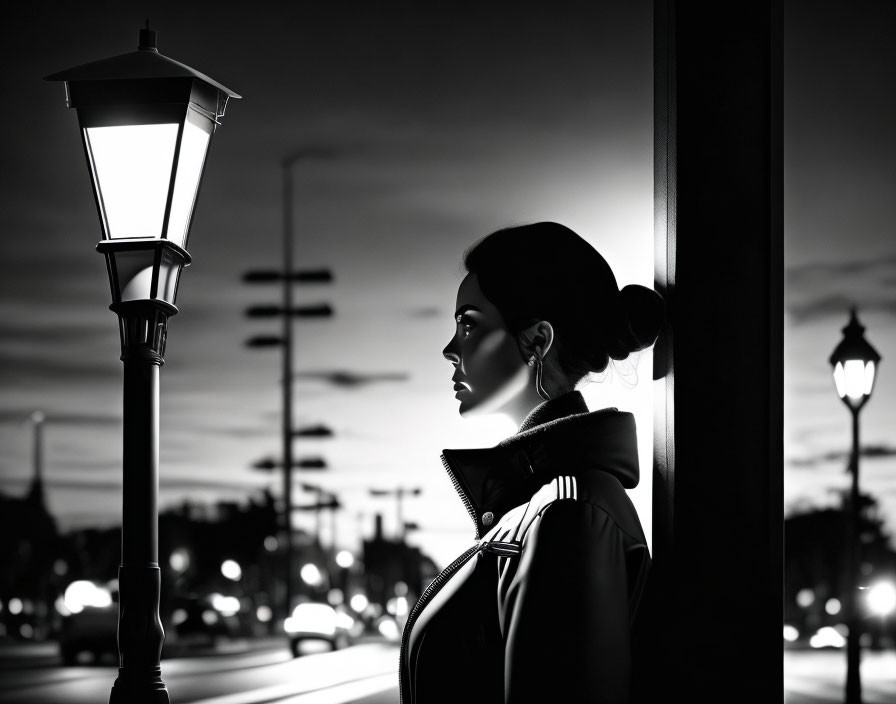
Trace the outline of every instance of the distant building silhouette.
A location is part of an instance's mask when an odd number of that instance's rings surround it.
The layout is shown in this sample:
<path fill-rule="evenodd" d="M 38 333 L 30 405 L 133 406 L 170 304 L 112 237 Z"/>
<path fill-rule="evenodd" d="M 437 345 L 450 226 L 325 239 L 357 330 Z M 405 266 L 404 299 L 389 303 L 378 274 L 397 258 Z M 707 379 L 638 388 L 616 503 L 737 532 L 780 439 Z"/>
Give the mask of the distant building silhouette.
<path fill-rule="evenodd" d="M 384 605 L 396 595 L 396 585 L 400 582 L 405 583 L 412 604 L 438 572 L 437 568 L 433 560 L 422 553 L 419 547 L 409 545 L 402 539 L 384 539 L 382 528 L 382 516 L 376 513 L 373 538 L 364 541 L 364 560 L 368 597 L 371 602 Z"/>
<path fill-rule="evenodd" d="M 846 513 L 842 507 L 803 511 L 785 520 L 785 566 L 784 621 L 798 630 L 801 640 L 808 640 L 820 627 L 842 624 L 843 614 L 838 611 L 838 606 L 843 603 L 848 581 L 846 577 Z M 889 580 L 896 584 L 896 555 L 884 530 L 877 503 L 871 496 L 861 495 L 860 537 L 862 570 L 859 581 L 861 587 L 881 580 Z M 865 618 L 865 631 L 877 645 L 884 636 L 892 639 L 892 645 L 896 645 L 896 613 L 887 620 Z"/>
<path fill-rule="evenodd" d="M 61 543 L 57 526 L 46 505 L 41 466 L 38 456 L 35 462 L 35 470 L 28 490 L 24 497 L 16 497 L 0 494 L 0 564 L 4 565 L 0 573 L 0 600 L 4 605 L 0 627 L 4 635 L 27 639 L 42 639 L 48 637 L 52 629 L 55 589 L 59 571 L 64 571 L 61 565 L 54 573 L 54 566 L 61 550 Z"/>

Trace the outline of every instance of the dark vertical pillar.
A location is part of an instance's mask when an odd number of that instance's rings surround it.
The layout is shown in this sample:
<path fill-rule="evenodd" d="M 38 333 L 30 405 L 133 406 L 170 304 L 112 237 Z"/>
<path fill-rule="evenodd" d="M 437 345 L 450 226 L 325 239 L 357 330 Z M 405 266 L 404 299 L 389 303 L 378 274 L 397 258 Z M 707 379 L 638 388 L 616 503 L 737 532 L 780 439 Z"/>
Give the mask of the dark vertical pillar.
<path fill-rule="evenodd" d="M 861 631 L 862 625 L 859 613 L 858 594 L 858 578 L 861 571 L 860 515 L 859 470 L 860 447 L 859 440 L 859 418 L 861 405 L 857 408 L 850 408 L 852 417 L 851 481 L 846 541 L 848 553 L 847 566 L 848 573 L 844 613 L 848 629 L 847 648 L 847 668 L 845 690 L 845 704 L 862 704 L 862 691 L 860 670 L 861 652 Z"/>
<path fill-rule="evenodd" d="M 119 573 L 119 673 L 110 692 L 110 704 L 169 704 L 168 691 L 162 678 L 160 662 L 164 639 L 164 633 L 159 615 L 161 576 L 158 560 L 158 514 L 157 509 L 159 453 L 159 374 L 163 359 L 168 317 L 177 312 L 174 308 L 158 302 L 136 301 L 111 306 L 119 314 L 122 337 L 123 385 L 123 458 L 122 557 Z"/>
<path fill-rule="evenodd" d="M 282 399 L 283 511 L 283 518 L 285 542 L 285 591 L 284 618 L 292 615 L 294 587 L 293 583 L 294 553 L 292 521 L 293 503 L 292 499 L 293 439 L 292 401 L 293 395 L 293 333 L 290 312 L 292 308 L 292 234 L 293 224 L 292 195 L 292 168 L 294 158 L 283 162 L 283 315 Z"/>
<path fill-rule="evenodd" d="M 122 562 L 119 571 L 120 617 L 118 636 L 120 652 L 120 673 L 113 690 L 111 701 L 167 701 L 167 692 L 161 679 L 160 660 L 164 637 L 159 615 L 160 587 L 160 570 L 158 563 L 157 507 L 158 475 L 159 365 L 152 359 L 130 358 L 124 361 L 124 417 Z"/>
<path fill-rule="evenodd" d="M 656 234 L 657 287 L 667 296 L 669 325 L 656 350 L 657 399 L 654 482 L 654 589 L 658 602 L 654 661 L 666 700 L 697 702 L 774 702 L 783 700 L 782 602 L 783 586 L 783 211 L 780 10 L 777 0 L 732 2 L 655 0 Z"/>

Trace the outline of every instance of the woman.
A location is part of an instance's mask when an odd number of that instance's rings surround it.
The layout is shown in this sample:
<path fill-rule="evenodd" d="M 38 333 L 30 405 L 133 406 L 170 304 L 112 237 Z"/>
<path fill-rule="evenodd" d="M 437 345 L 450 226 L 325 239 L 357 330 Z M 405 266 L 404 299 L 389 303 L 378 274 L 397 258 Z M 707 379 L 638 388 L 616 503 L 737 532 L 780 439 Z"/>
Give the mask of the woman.
<path fill-rule="evenodd" d="M 476 543 L 443 571 L 424 592 L 408 619 L 402 639 L 400 682 L 402 703 L 463 702 L 630 702 L 632 672 L 631 636 L 650 561 L 640 521 L 625 491 L 637 485 L 639 468 L 633 415 L 612 408 L 589 412 L 576 386 L 584 377 L 654 343 L 664 314 L 661 297 L 643 286 L 627 286 L 619 292 L 613 273 L 601 255 L 570 229 L 555 223 L 544 222 L 496 231 L 478 242 L 465 255 L 467 274 L 457 291 L 456 333 L 442 353 L 455 366 L 453 378 L 461 416 L 500 411 L 519 423 L 519 432 L 491 449 L 443 451 L 443 462 L 476 527 Z"/>

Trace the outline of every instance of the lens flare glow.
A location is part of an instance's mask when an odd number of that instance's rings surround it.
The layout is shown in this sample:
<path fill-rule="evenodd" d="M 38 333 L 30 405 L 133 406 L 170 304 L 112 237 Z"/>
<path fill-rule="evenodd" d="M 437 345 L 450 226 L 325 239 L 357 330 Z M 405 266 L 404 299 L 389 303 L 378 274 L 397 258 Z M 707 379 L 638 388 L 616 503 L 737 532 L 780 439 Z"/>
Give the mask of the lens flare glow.
<path fill-rule="evenodd" d="M 799 591 L 796 596 L 796 601 L 799 606 L 805 608 L 809 607 L 815 600 L 815 594 L 813 590 L 809 588 L 804 588 Z"/>
<path fill-rule="evenodd" d="M 221 573 L 224 577 L 233 581 L 238 581 L 242 575 L 242 571 L 240 565 L 235 561 L 231 559 L 227 559 L 222 562 L 220 569 Z"/>
<path fill-rule="evenodd" d="M 62 596 L 58 596 L 54 603 L 54 606 L 56 610 L 60 615 L 65 616 L 69 616 L 71 613 L 65 604 L 64 598 Z"/>
<path fill-rule="evenodd" d="M 284 627 L 287 633 L 307 633 L 331 636 L 335 634 L 337 623 L 337 613 L 332 607 L 326 604 L 306 603 L 297 606 L 290 617 L 285 620 Z"/>
<path fill-rule="evenodd" d="M 404 616 L 408 613 L 408 600 L 402 596 L 400 597 L 396 597 L 388 601 L 386 607 L 387 611 L 392 614 L 399 617 Z"/>
<path fill-rule="evenodd" d="M 796 641 L 799 637 L 799 633 L 798 629 L 791 625 L 785 624 L 783 627 L 783 637 L 785 641 L 792 642 Z"/>
<path fill-rule="evenodd" d="M 212 607 L 224 616 L 232 616 L 239 612 L 240 608 L 239 598 L 231 596 L 226 596 L 215 593 L 210 598 Z"/>
<path fill-rule="evenodd" d="M 369 601 L 367 597 L 363 594 L 356 594 L 351 597 L 350 604 L 351 608 L 356 612 L 361 613 L 367 608 Z"/>
<path fill-rule="evenodd" d="M 190 559 L 189 554 L 183 547 L 173 550 L 169 558 L 169 564 L 172 570 L 178 572 L 182 572 L 189 568 L 190 564 Z"/>
<path fill-rule="evenodd" d="M 400 637 L 400 631 L 396 622 L 390 618 L 384 618 L 377 623 L 377 628 L 380 634 L 387 639 L 393 641 L 397 641 Z"/>
<path fill-rule="evenodd" d="M 307 563 L 302 566 L 300 573 L 301 579 L 311 586 L 317 586 L 323 581 L 323 577 L 318 566 L 312 563 Z"/>
<path fill-rule="evenodd" d="M 869 589 L 866 598 L 867 604 L 870 611 L 876 615 L 884 617 L 896 611 L 896 585 L 890 582 L 878 582 Z"/>
<path fill-rule="evenodd" d="M 826 647 L 841 648 L 845 646 L 846 642 L 846 638 L 835 628 L 826 626 L 819 629 L 810 639 L 809 643 L 811 648 L 822 648 Z"/>
<path fill-rule="evenodd" d="M 104 608 L 112 605 L 111 590 L 86 580 L 78 580 L 70 584 L 66 589 L 64 595 L 64 605 L 73 614 L 80 613 L 85 607 Z"/>
<path fill-rule="evenodd" d="M 342 568 L 347 569 L 351 567 L 354 563 L 354 557 L 350 551 L 346 550 L 342 550 L 337 554 L 335 559 L 338 566 Z"/>
<path fill-rule="evenodd" d="M 838 614 L 841 610 L 841 602 L 835 598 L 831 598 L 826 601 L 825 606 L 825 610 L 827 614 L 834 615 Z"/>

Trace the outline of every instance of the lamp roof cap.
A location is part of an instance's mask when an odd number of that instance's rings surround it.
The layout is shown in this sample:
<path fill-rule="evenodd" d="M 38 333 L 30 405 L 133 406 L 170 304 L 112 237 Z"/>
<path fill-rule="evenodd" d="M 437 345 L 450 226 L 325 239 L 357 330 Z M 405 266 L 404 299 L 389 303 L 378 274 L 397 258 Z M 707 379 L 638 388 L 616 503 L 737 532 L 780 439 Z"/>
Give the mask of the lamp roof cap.
<path fill-rule="evenodd" d="M 223 92 L 230 98 L 240 99 L 241 96 L 208 76 L 184 64 L 159 53 L 156 47 L 155 32 L 146 28 L 140 30 L 140 42 L 137 51 L 119 55 L 83 64 L 46 76 L 44 80 L 69 82 L 88 81 L 129 80 L 169 78 L 195 78 L 203 81 Z"/>
<path fill-rule="evenodd" d="M 839 362 L 856 359 L 877 364 L 881 359 L 880 355 L 875 349 L 864 337 L 865 328 L 858 320 L 856 307 L 852 306 L 849 323 L 842 328 L 843 338 L 834 350 L 829 359 L 829 363 L 834 367 Z"/>

